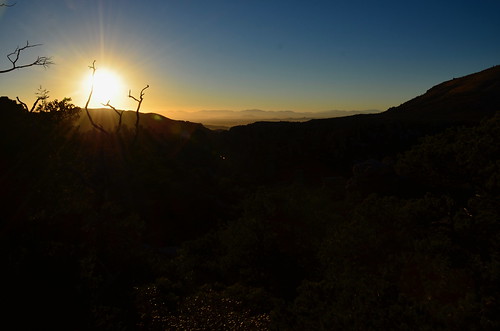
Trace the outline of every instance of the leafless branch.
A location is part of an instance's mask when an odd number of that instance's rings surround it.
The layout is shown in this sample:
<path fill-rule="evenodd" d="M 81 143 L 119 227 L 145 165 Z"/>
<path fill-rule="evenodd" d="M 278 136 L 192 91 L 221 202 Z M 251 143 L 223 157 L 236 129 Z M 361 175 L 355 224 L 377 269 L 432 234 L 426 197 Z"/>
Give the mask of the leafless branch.
<path fill-rule="evenodd" d="M 30 110 L 28 107 L 24 102 L 19 99 L 19 97 L 16 97 L 17 101 L 21 104 L 26 111 L 33 112 L 36 108 L 37 104 L 41 101 L 43 102 L 47 99 L 49 98 L 49 92 L 47 89 L 43 89 L 41 85 L 40 86 L 35 94 L 37 97 Z M 44 107 L 42 106 L 38 108 L 42 108 L 40 110 Z"/>
<path fill-rule="evenodd" d="M 144 92 L 148 87 L 149 89 L 149 85 L 148 85 L 141 90 L 139 98 L 137 98 L 131 95 L 131 90 L 129 90 L 129 94 L 128 96 L 137 102 L 138 102 L 138 105 L 136 111 L 136 122 L 135 126 L 136 128 L 135 135 L 135 139 L 137 139 L 139 127 L 139 111 L 144 98 Z"/>
<path fill-rule="evenodd" d="M 19 97 L 16 96 L 17 101 L 21 104 L 26 111 L 29 111 L 28 108 L 27 104 L 20 100 Z"/>
<path fill-rule="evenodd" d="M 42 97 L 38 97 L 35 101 L 31 109 L 30 108 L 30 112 L 33 112 L 35 110 L 36 106 L 38 103 L 38 102 L 42 100 L 43 102 L 44 98 Z M 43 109 L 43 105 L 42 108 L 40 109 Z"/>
<path fill-rule="evenodd" d="M 93 82 L 95 74 L 96 69 L 95 64 L 96 60 L 94 60 L 91 66 L 88 67 L 91 69 L 92 69 L 92 81 L 91 88 L 88 99 L 86 103 L 85 108 L 87 111 L 88 114 L 88 106 L 90 102 L 93 93 L 93 89 L 94 87 Z M 89 117 L 90 119 L 90 116 Z"/>
<path fill-rule="evenodd" d="M 41 97 L 37 97 L 37 98 L 33 104 L 31 108 L 31 109 L 28 110 L 27 104 L 23 102 L 18 98 L 20 97 L 16 97 L 17 101 L 22 105 L 25 110 L 30 112 L 30 113 L 34 111 L 39 101 L 46 99 L 46 98 L 39 96 Z"/>
<path fill-rule="evenodd" d="M 108 100 L 108 101 L 105 105 L 104 103 L 101 105 L 109 107 L 113 110 L 115 111 L 115 112 L 119 117 L 119 121 L 116 132 L 119 132 L 121 127 L 122 121 L 123 110 L 120 111 L 115 108 L 115 107 L 110 104 L 110 100 Z"/>
<path fill-rule="evenodd" d="M 34 66 L 41 66 L 45 68 L 49 66 L 55 64 L 50 57 L 39 56 L 32 62 L 25 64 L 18 64 L 20 57 L 22 52 L 30 48 L 40 46 L 43 44 L 38 44 L 30 45 L 28 41 L 27 41 L 26 45 L 22 47 L 17 47 L 13 52 L 8 54 L 7 57 L 11 63 L 12 67 L 8 68 L 9 69 L 0 70 L 0 73 L 6 73 L 18 69 Z"/>
<path fill-rule="evenodd" d="M 16 5 L 16 3 L 10 4 L 1 3 L 0 6 L 1 7 L 14 7 L 12 6 Z"/>
<path fill-rule="evenodd" d="M 86 113 L 92 126 L 102 132 L 108 134 L 108 133 L 102 126 L 95 123 L 92 118 L 88 109 L 88 106 L 90 102 L 93 93 L 94 85 L 94 78 L 96 69 L 95 64 L 96 60 L 95 59 L 90 67 L 88 68 L 92 69 L 92 82 L 90 91 L 89 96 L 85 105 L 85 107 Z"/>
<path fill-rule="evenodd" d="M 116 109 L 115 107 L 110 104 L 110 100 L 108 100 L 108 102 L 106 104 L 102 103 L 103 107 L 104 106 L 110 107 L 113 111 L 114 110 L 119 116 L 121 112 Z"/>

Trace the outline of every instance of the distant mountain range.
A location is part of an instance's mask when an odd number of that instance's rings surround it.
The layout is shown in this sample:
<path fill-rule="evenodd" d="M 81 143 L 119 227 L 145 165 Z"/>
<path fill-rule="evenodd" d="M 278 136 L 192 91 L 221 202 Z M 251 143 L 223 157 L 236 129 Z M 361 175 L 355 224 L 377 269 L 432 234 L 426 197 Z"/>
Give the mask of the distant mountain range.
<path fill-rule="evenodd" d="M 333 110 L 317 112 L 299 112 L 287 110 L 279 111 L 270 111 L 254 109 L 240 111 L 230 110 L 204 110 L 191 112 L 185 111 L 168 111 L 168 117 L 155 114 L 141 114 L 143 118 L 152 117 L 165 119 L 164 123 L 172 124 L 176 121 L 183 123 L 192 122 L 201 124 L 207 128 L 214 130 L 219 129 L 229 129 L 236 126 L 251 124 L 257 122 L 306 122 L 312 120 L 343 118 L 356 115 L 373 115 L 388 118 L 404 120 L 419 120 L 444 122 L 453 121 L 476 121 L 486 115 L 490 115 L 498 109 L 494 105 L 500 105 L 500 66 L 495 66 L 486 70 L 459 78 L 455 78 L 432 87 L 427 92 L 408 101 L 396 107 L 392 107 L 385 111 L 375 110 Z M 103 114 L 97 116 L 106 122 L 110 121 L 109 125 L 116 120 L 116 115 L 110 109 L 104 109 Z M 133 111 L 125 111 L 124 118 L 129 118 L 132 124 L 135 116 Z M 158 122 L 154 121 L 149 124 Z"/>
<path fill-rule="evenodd" d="M 301 122 L 313 119 L 333 118 L 353 115 L 358 114 L 368 114 L 381 112 L 378 110 L 333 110 L 317 112 L 299 112 L 287 110 L 281 111 L 270 111 L 255 109 L 238 111 L 230 110 L 204 110 L 191 112 L 181 111 L 172 111 L 167 114 L 170 118 L 201 123 L 210 128 L 219 128 L 226 129 L 238 125 L 243 125 L 261 121 L 280 121 Z"/>
<path fill-rule="evenodd" d="M 350 175 L 353 165 L 364 160 L 375 159 L 392 158 L 410 148 L 423 137 L 441 132 L 450 127 L 477 125 L 482 120 L 491 116 L 500 110 L 500 66 L 496 66 L 484 71 L 438 84 L 422 95 L 384 112 L 375 114 L 363 114 L 325 119 L 314 119 L 303 123 L 281 122 L 257 122 L 249 125 L 233 127 L 221 135 L 225 151 L 245 174 L 255 174 L 267 180 L 286 174 L 300 174 L 317 177 L 334 172 L 339 174 Z"/>
<path fill-rule="evenodd" d="M 101 130 L 94 129 L 86 113 L 59 108 L 54 111 L 29 113 L 15 100 L 0 96 L 0 200 L 3 206 L 0 221 L 1 280 L 3 301 L 10 303 L 4 312 L 19 329 L 83 329 L 99 329 L 119 325 L 128 329 L 191 329 L 204 325 L 241 325 L 247 329 L 266 329 L 265 321 L 276 317 L 276 329 L 317 329 L 354 324 L 356 329 L 408 328 L 433 329 L 463 325 L 462 329 L 490 329 L 499 324 L 498 274 L 499 202 L 500 66 L 439 84 L 424 94 L 382 113 L 362 114 L 304 121 L 294 112 L 245 111 L 240 113 L 224 112 L 227 116 L 245 116 L 252 124 L 234 126 L 226 130 L 211 130 L 199 123 L 175 120 L 153 113 L 139 113 L 140 129 L 136 131 L 136 112 L 124 111 L 118 132 L 119 115 L 109 109 L 92 109 L 90 114 Z"/>
<path fill-rule="evenodd" d="M 318 112 L 266 111 L 257 109 L 240 111 L 226 110 L 205 110 L 193 112 L 178 111 L 169 113 L 169 118 L 153 113 L 141 113 L 140 124 L 155 132 L 169 135 L 182 132 L 211 129 L 231 129 L 232 133 L 242 130 L 237 127 L 243 125 L 249 126 L 243 130 L 255 130 L 265 125 L 273 131 L 285 128 L 301 131 L 315 127 L 321 127 L 329 132 L 334 131 L 349 131 L 349 127 L 354 125 L 360 128 L 366 124 L 370 126 L 381 121 L 386 125 L 395 121 L 401 123 L 426 123 L 431 126 L 446 126 L 464 123 L 476 123 L 485 117 L 490 116 L 500 109 L 500 66 L 495 66 L 483 71 L 444 82 L 433 87 L 424 94 L 416 97 L 396 107 L 392 107 L 382 113 L 377 110 L 346 111 L 336 110 Z M 95 120 L 109 130 L 116 126 L 118 121 L 117 115 L 109 109 L 92 109 L 91 113 Z M 123 117 L 123 124 L 131 128 L 135 125 L 135 111 L 125 111 Z M 79 124 L 82 129 L 91 128 L 84 111 Z M 271 122 L 266 125 L 260 122 Z"/>
<path fill-rule="evenodd" d="M 239 125 L 245 125 L 263 121 L 276 122 L 303 122 L 315 119 L 322 119 L 342 117 L 360 114 L 372 114 L 381 112 L 376 110 L 349 111 L 337 110 L 318 112 L 273 111 L 255 110 L 231 111 L 233 110 L 200 110 L 202 111 L 188 112 L 180 111 L 170 112 L 168 117 L 163 116 L 155 113 L 141 113 L 141 125 L 145 125 L 151 129 L 158 130 L 157 124 L 162 124 L 161 126 L 169 126 L 175 123 L 191 124 L 198 123 L 212 130 L 226 130 Z M 94 109 L 90 109 L 91 115 L 96 118 L 96 122 L 104 126 L 105 128 L 110 129 L 117 125 L 118 117 L 112 110 L 105 108 L 98 108 Z M 135 111 L 123 111 L 123 123 L 128 126 L 134 126 L 136 117 Z M 88 122 L 83 112 L 80 125 L 82 129 L 91 128 L 90 122 Z"/>

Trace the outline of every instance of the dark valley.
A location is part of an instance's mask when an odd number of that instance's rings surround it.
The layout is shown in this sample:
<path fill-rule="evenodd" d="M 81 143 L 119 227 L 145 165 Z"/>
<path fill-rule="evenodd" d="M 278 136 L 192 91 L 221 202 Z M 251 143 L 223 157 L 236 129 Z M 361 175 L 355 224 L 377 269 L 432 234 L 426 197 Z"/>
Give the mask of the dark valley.
<path fill-rule="evenodd" d="M 500 325 L 500 65 L 436 85 L 420 96 L 384 112 L 298 122 L 263 121 L 219 131 L 191 122 L 174 120 L 155 114 L 140 113 L 139 130 L 135 132 L 136 113 L 124 111 L 121 125 L 112 109 L 91 110 L 92 119 L 106 130 L 105 134 L 92 126 L 85 111 L 68 103 L 53 103 L 52 111 L 30 112 L 10 98 L 0 97 L 0 180 L 2 208 L 0 230 L 2 273 L 3 323 L 21 329 L 108 330 L 202 330 L 467 329 L 497 329 Z"/>

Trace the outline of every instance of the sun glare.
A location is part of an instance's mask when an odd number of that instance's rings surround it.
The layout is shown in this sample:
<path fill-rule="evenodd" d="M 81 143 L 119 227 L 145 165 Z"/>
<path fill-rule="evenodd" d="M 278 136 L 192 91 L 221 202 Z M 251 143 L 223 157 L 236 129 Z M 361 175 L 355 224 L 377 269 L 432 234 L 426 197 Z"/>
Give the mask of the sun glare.
<path fill-rule="evenodd" d="M 126 92 L 119 76 L 111 70 L 103 68 L 97 68 L 97 69 L 93 78 L 92 74 L 88 75 L 84 83 L 86 91 L 90 91 L 93 82 L 93 92 L 90 104 L 93 107 L 100 107 L 110 101 L 111 105 L 119 99 L 126 97 Z"/>

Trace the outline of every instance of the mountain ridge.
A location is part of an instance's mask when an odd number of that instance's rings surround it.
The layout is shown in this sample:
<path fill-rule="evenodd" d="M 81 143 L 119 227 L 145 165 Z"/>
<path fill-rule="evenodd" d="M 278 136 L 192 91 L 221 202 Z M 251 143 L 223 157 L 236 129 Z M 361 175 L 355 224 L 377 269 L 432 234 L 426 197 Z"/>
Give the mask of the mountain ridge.
<path fill-rule="evenodd" d="M 168 116 L 152 112 L 141 112 L 141 118 L 156 118 L 156 121 L 147 120 L 148 127 L 155 128 L 155 124 L 161 123 L 168 130 L 168 124 L 181 126 L 185 125 L 191 127 L 195 124 L 201 124 L 204 128 L 219 129 L 229 129 L 244 125 L 251 125 L 261 122 L 305 122 L 323 120 L 329 121 L 347 117 L 373 115 L 390 120 L 450 122 L 479 122 L 483 117 L 493 115 L 496 110 L 495 105 L 500 105 L 500 64 L 484 70 L 440 83 L 430 88 L 424 93 L 409 100 L 398 106 L 391 107 L 385 111 L 373 110 L 334 110 L 315 112 L 298 112 L 290 110 L 270 111 L 258 109 L 234 110 L 202 110 L 193 112 L 179 111 L 171 111 Z M 96 117 L 103 122 L 103 126 L 109 129 L 113 127 L 112 121 L 117 121 L 116 113 L 106 108 L 98 108 L 89 110 L 96 113 L 103 112 Z M 125 109 L 123 117 L 129 119 L 123 123 L 130 126 L 135 119 L 135 111 Z M 89 127 L 90 123 L 82 124 L 85 128 Z"/>
<path fill-rule="evenodd" d="M 275 180 L 285 172 L 295 176 L 300 173 L 319 178 L 333 174 L 349 176 L 355 163 L 371 159 L 393 158 L 415 145 L 423 137 L 441 132 L 451 127 L 476 125 L 482 120 L 491 116 L 500 109 L 500 67 L 496 67 L 436 85 L 426 93 L 381 113 L 375 114 L 361 114 L 337 118 L 315 119 L 302 123 L 280 122 L 258 122 L 242 126 L 236 126 L 223 133 L 222 143 L 226 153 L 236 160 L 247 176 L 257 174 L 249 180 L 256 181 L 255 176 L 259 176 L 265 180 Z"/>
<path fill-rule="evenodd" d="M 387 111 L 383 112 L 383 116 L 410 117 L 414 119 L 424 115 L 428 116 L 430 119 L 443 121 L 452 117 L 459 120 L 468 121 L 479 121 L 482 117 L 493 115 L 495 111 L 499 109 L 500 101 L 500 66 L 497 65 L 490 68 L 474 73 L 457 78 L 454 78 L 436 85 L 427 90 L 425 93 L 407 101 L 396 107 L 391 107 Z"/>
<path fill-rule="evenodd" d="M 108 135 L 92 127 L 85 111 L 75 108 L 49 107 L 52 111 L 31 113 L 14 101 L 0 96 L 0 113 L 4 126 L 0 133 L 0 198 L 3 205 L 0 234 L 3 257 L 2 284 L 9 284 L 2 293 L 15 326 L 27 319 L 30 325 L 21 329 L 40 329 L 40 323 L 58 329 L 96 329 L 121 327 L 128 329 L 194 329 L 217 318 L 217 325 L 249 326 L 242 321 L 258 321 L 261 330 L 273 320 L 276 329 L 316 329 L 353 325 L 358 329 L 404 329 L 411 324 L 423 329 L 488 328 L 500 324 L 496 297 L 500 276 L 498 272 L 499 204 L 500 104 L 497 100 L 499 76 L 495 69 L 473 78 L 456 81 L 433 88 L 430 93 L 384 114 L 370 114 L 296 122 L 259 122 L 222 131 L 210 131 L 201 124 L 172 120 L 154 113 L 140 113 L 138 131 L 135 112 L 124 111 L 120 131 L 117 126 L 119 117 L 110 109 L 88 110 L 95 122 L 105 127 Z M 475 125 L 495 111 L 498 115 Z M 227 317 L 239 319 L 228 325 Z M 353 303 L 353 289 L 358 299 Z"/>
<path fill-rule="evenodd" d="M 333 110 L 314 112 L 300 112 L 289 110 L 285 110 L 273 111 L 257 109 L 248 109 L 244 110 L 203 110 L 191 112 L 181 111 L 170 111 L 167 117 L 194 122 L 198 122 L 208 127 L 218 126 L 227 129 L 234 126 L 250 124 L 259 121 L 293 121 L 302 122 L 314 119 L 340 117 L 358 114 L 378 113 L 381 110 Z"/>

